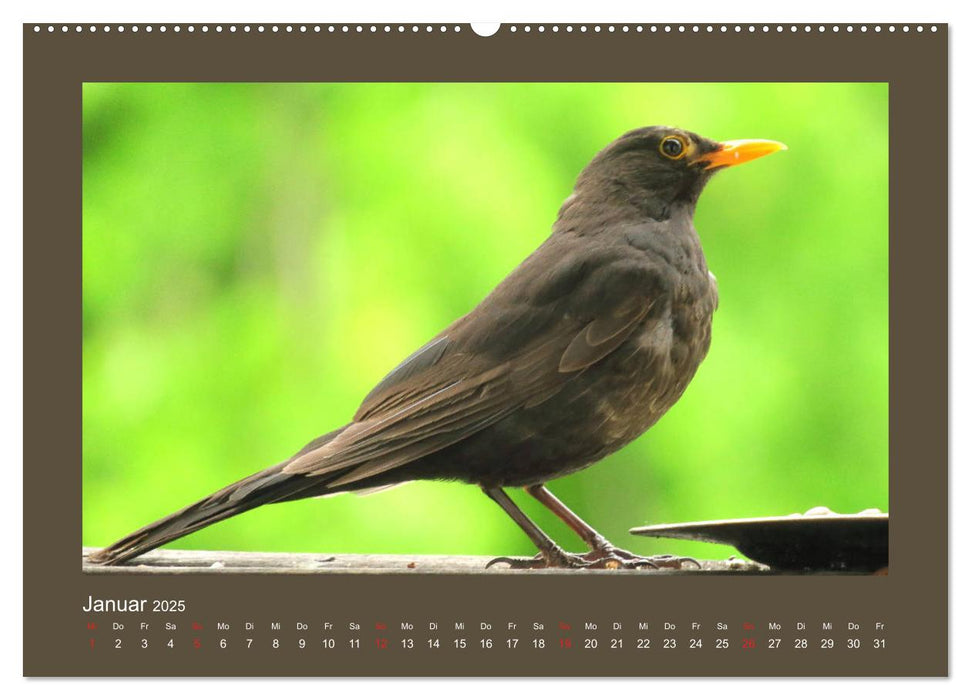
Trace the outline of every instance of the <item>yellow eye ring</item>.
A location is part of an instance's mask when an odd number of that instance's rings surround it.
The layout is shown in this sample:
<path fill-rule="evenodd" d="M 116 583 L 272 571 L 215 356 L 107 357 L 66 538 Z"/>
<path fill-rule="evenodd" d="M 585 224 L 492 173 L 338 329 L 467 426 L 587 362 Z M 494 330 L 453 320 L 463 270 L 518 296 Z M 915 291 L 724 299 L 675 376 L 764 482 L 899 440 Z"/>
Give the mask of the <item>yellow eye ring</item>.
<path fill-rule="evenodd" d="M 662 139 L 659 145 L 659 152 L 665 157 L 672 160 L 678 160 L 686 156 L 688 149 L 687 141 L 681 136 L 672 135 Z"/>

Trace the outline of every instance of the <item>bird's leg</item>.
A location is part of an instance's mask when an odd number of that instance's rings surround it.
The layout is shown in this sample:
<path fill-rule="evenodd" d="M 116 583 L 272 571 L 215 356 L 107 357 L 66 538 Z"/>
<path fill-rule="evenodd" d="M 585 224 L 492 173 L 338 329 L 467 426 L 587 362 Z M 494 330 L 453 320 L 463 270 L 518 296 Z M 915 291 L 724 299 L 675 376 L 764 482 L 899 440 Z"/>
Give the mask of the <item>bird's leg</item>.
<path fill-rule="evenodd" d="M 528 517 L 509 497 L 501 488 L 482 488 L 483 492 L 498 504 L 521 528 L 540 551 L 533 559 L 502 557 L 494 559 L 487 564 L 486 569 L 498 563 L 504 563 L 515 569 L 564 568 L 585 568 L 591 565 L 583 558 L 566 552 L 561 548 Z"/>
<path fill-rule="evenodd" d="M 684 563 L 692 563 L 700 569 L 700 564 L 694 559 L 665 555 L 650 557 L 643 557 L 618 548 L 613 545 L 551 493 L 543 484 L 526 487 L 526 491 L 569 526 L 592 550 L 581 558 L 598 568 L 681 568 Z"/>
<path fill-rule="evenodd" d="M 554 496 L 543 484 L 526 487 L 525 491 L 545 506 L 566 524 L 594 551 L 612 547 L 607 540 L 567 507 L 564 503 Z"/>

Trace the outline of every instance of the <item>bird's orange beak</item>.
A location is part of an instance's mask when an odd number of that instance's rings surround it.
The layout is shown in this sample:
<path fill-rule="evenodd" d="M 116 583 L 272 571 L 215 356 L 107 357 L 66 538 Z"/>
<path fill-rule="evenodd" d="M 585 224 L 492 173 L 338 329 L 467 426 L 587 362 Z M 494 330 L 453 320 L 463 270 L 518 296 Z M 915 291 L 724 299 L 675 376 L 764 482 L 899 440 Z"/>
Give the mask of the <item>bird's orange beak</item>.
<path fill-rule="evenodd" d="M 721 142 L 717 150 L 699 156 L 692 162 L 705 164 L 705 170 L 721 167 L 727 167 L 744 163 L 781 150 L 787 150 L 787 146 L 780 142 L 770 140 L 748 139 Z"/>

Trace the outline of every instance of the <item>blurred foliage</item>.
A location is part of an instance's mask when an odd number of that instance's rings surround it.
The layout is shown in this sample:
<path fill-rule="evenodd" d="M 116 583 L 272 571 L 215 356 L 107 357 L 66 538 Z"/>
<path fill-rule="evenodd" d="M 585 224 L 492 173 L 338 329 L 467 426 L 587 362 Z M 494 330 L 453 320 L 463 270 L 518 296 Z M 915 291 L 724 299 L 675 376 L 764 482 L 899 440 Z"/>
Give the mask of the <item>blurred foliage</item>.
<path fill-rule="evenodd" d="M 844 513 L 888 505 L 888 89 L 880 84 L 89 84 L 83 90 L 83 541 L 99 546 L 292 453 L 310 439 L 347 421 L 366 392 L 397 362 L 475 304 L 544 239 L 577 174 L 599 149 L 628 129 L 650 124 L 674 124 L 716 139 L 759 137 L 785 141 L 791 150 L 717 175 L 702 197 L 695 220 L 721 291 L 712 350 L 680 403 L 645 436 L 598 465 L 552 484 L 555 493 L 621 547 L 718 557 L 733 553 L 727 548 L 639 539 L 626 530 L 645 523 L 788 514 L 822 504 Z M 349 552 L 533 554 L 529 540 L 475 487 L 450 483 L 416 483 L 381 494 L 274 505 L 226 521 L 175 543 L 188 548 Z M 567 548 L 581 549 L 571 532 L 519 491 L 512 496 Z"/>

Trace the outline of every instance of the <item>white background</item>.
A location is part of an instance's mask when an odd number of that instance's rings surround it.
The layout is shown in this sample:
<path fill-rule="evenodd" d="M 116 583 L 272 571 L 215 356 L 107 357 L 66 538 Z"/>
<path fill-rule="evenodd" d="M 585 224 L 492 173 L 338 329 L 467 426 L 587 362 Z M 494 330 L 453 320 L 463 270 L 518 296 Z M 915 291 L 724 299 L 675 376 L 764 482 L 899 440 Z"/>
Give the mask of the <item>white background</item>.
<path fill-rule="evenodd" d="M 0 323 L 2 442 L 4 448 L 3 537 L 7 589 L 3 591 L 6 611 L 0 618 L 0 669 L 4 698 L 138 695 L 142 699 L 230 692 L 242 699 L 274 693 L 353 693 L 355 698 L 376 695 L 479 698 L 501 693 L 591 695 L 626 693 L 682 693 L 724 696 L 809 698 L 824 694 L 848 695 L 933 693 L 947 698 L 971 687 L 967 639 L 971 631 L 967 602 L 959 593 L 967 583 L 968 508 L 961 506 L 968 493 L 968 325 L 969 280 L 960 274 L 968 266 L 968 165 L 971 161 L 971 140 L 965 132 L 950 140 L 951 242 L 951 577 L 951 680 L 614 680 L 600 679 L 578 680 L 271 680 L 22 680 L 22 425 L 22 23 L 294 22 L 299 23 L 524 22 L 704 23 L 950 23 L 951 131 L 971 129 L 968 105 L 968 25 L 965 21 L 967 3 L 937 1 L 862 3 L 832 0 L 784 3 L 776 1 L 610 2 L 496 0 L 464 3 L 426 0 L 330 3 L 277 0 L 270 2 L 202 2 L 198 0 L 167 0 L 163 2 L 82 1 L 44 1 L 4 5 L 1 44 L 4 81 L 2 173 L 3 227 L 0 235 Z M 899 643 L 921 643 L 901 635 Z M 35 456 L 30 468 L 44 468 Z"/>

